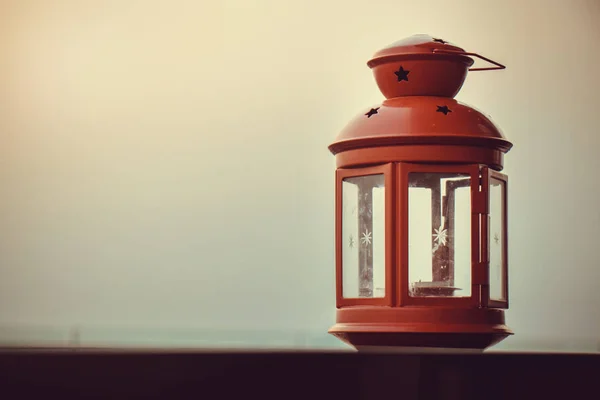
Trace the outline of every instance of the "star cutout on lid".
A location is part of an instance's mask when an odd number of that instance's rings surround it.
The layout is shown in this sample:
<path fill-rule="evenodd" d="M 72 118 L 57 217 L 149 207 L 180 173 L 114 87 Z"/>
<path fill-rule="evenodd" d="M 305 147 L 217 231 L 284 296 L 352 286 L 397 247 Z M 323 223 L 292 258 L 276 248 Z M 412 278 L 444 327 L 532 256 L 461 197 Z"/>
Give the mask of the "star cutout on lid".
<path fill-rule="evenodd" d="M 436 112 L 440 112 L 446 115 L 450 112 L 452 112 L 453 111 L 449 109 L 448 106 L 444 105 L 445 106 L 437 106 L 437 108 Z"/>
<path fill-rule="evenodd" d="M 449 43 L 448 42 L 442 39 L 438 38 L 433 38 L 433 41 L 436 42 L 443 44 Z"/>
<path fill-rule="evenodd" d="M 378 111 L 380 107 L 376 107 L 378 108 L 371 108 L 370 111 L 365 114 L 368 118 L 376 114 L 378 114 Z"/>
<path fill-rule="evenodd" d="M 403 81 L 408 81 L 408 75 L 410 72 L 411 71 L 404 70 L 402 66 L 400 66 L 399 70 L 394 72 L 398 79 L 398 82 Z"/>

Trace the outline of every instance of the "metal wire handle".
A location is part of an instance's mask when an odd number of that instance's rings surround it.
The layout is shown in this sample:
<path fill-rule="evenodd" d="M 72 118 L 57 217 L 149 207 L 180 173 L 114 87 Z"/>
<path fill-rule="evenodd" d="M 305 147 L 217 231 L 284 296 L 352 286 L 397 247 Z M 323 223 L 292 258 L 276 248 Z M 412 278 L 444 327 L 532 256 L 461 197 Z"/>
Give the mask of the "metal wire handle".
<path fill-rule="evenodd" d="M 469 71 L 481 71 L 494 70 L 505 69 L 505 66 L 497 62 L 480 55 L 476 53 L 465 52 L 440 49 L 433 49 L 433 53 L 441 53 L 457 55 L 470 56 L 476 57 L 481 59 L 491 64 L 495 65 L 494 67 L 474 68 L 469 68 Z"/>

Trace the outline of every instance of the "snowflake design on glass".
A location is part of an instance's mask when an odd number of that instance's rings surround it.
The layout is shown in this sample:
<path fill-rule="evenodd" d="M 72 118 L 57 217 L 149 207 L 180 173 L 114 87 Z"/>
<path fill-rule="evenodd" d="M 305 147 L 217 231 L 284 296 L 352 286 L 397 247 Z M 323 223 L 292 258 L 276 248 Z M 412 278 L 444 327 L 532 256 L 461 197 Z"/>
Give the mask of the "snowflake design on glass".
<path fill-rule="evenodd" d="M 498 233 L 495 233 L 494 236 L 494 240 L 496 244 L 499 244 L 499 240 L 500 240 Z"/>
<path fill-rule="evenodd" d="M 446 231 L 441 225 L 439 229 L 435 229 L 435 233 L 432 235 L 437 245 L 446 245 L 448 237 L 447 234 L 447 229 Z"/>
<path fill-rule="evenodd" d="M 371 208 L 366 206 L 361 206 L 359 210 L 359 214 L 362 216 L 370 217 L 372 216 L 372 212 Z"/>
<path fill-rule="evenodd" d="M 349 238 L 349 246 L 352 250 L 353 249 L 355 244 L 355 240 L 352 234 L 351 234 Z"/>
<path fill-rule="evenodd" d="M 364 232 L 362 233 L 361 242 L 366 246 L 372 243 L 372 232 L 369 232 L 368 229 Z"/>

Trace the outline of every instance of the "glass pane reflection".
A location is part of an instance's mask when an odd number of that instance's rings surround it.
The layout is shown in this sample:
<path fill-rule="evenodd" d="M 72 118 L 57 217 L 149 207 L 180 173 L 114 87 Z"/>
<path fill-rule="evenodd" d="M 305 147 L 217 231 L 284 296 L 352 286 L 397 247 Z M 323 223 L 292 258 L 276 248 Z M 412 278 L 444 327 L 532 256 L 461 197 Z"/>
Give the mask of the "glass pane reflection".
<path fill-rule="evenodd" d="M 373 175 L 345 178 L 342 183 L 342 292 L 344 298 L 381 298 L 385 296 L 385 197 L 384 174 Z"/>
<path fill-rule="evenodd" d="M 411 297 L 471 297 L 471 215 L 470 178 L 469 174 L 453 173 L 409 173 L 408 221 L 409 227 L 409 293 Z"/>
<path fill-rule="evenodd" d="M 504 212 L 505 184 L 504 182 L 493 177 L 490 177 L 490 191 L 489 195 L 490 201 L 490 217 L 489 221 L 490 229 L 490 242 L 489 246 L 490 252 L 490 300 L 506 301 L 506 286 L 504 270 L 506 262 L 505 257 L 505 228 L 504 224 L 505 218 Z"/>

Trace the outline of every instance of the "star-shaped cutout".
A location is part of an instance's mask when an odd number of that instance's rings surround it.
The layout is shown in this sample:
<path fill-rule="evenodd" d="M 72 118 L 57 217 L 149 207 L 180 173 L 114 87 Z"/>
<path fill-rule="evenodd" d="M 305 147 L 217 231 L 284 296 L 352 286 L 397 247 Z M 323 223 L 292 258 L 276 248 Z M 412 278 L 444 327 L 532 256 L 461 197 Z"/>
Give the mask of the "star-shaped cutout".
<path fill-rule="evenodd" d="M 448 42 L 442 39 L 438 38 L 433 38 L 433 41 L 436 42 L 443 44 L 449 43 Z"/>
<path fill-rule="evenodd" d="M 355 244 L 355 240 L 353 236 L 351 235 L 350 234 L 349 241 L 349 246 L 352 250 L 353 249 Z"/>
<path fill-rule="evenodd" d="M 445 106 L 437 106 L 437 108 L 436 112 L 440 112 L 446 115 L 450 112 L 452 112 L 453 111 L 449 109 L 448 106 L 444 105 Z"/>
<path fill-rule="evenodd" d="M 380 107 L 376 107 L 378 108 L 371 108 L 370 111 L 365 114 L 368 118 L 376 114 L 378 114 L 378 111 Z"/>
<path fill-rule="evenodd" d="M 498 244 L 500 239 L 498 234 L 496 233 L 494 236 L 494 240 L 496 244 Z"/>
<path fill-rule="evenodd" d="M 400 66 L 399 70 L 394 72 L 398 79 L 398 82 L 403 81 L 408 81 L 408 75 L 410 72 L 411 71 L 404 70 L 402 66 Z"/>

